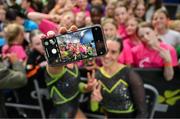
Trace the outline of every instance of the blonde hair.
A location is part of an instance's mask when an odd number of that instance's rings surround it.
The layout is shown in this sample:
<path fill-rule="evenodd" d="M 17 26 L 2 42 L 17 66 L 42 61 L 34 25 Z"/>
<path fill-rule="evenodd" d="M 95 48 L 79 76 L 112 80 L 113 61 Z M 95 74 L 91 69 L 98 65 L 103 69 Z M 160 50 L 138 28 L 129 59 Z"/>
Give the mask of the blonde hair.
<path fill-rule="evenodd" d="M 116 23 L 114 19 L 110 18 L 105 18 L 101 20 L 101 25 L 103 26 L 107 24 L 107 23 L 111 23 L 112 24 L 117 28 L 118 25 Z"/>
<path fill-rule="evenodd" d="M 63 13 L 62 16 L 63 17 L 67 15 L 73 16 L 75 19 L 75 14 L 71 11 L 67 11 Z"/>
<path fill-rule="evenodd" d="M 8 24 L 4 29 L 5 37 L 9 44 L 10 44 L 15 41 L 16 37 L 22 32 L 24 31 L 24 30 L 23 26 L 15 23 L 11 23 L 13 24 Z"/>
<path fill-rule="evenodd" d="M 138 26 L 138 28 L 141 28 L 148 27 L 152 29 L 153 29 L 153 27 L 151 23 L 147 22 L 141 22 Z"/>
<path fill-rule="evenodd" d="M 171 22 L 170 21 L 169 28 L 174 30 L 178 29 L 176 28 L 179 27 L 180 23 L 180 20 L 175 20 Z"/>

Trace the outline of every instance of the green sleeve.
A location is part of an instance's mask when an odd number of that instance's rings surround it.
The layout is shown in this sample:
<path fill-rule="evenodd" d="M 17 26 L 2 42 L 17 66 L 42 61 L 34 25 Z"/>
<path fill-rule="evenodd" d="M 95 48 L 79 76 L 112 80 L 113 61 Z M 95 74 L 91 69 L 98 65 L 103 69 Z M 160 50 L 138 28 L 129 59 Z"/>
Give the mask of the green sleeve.
<path fill-rule="evenodd" d="M 85 93 L 86 92 L 84 88 L 86 84 L 82 82 L 79 83 L 79 88 L 80 92 Z"/>
<path fill-rule="evenodd" d="M 90 105 L 91 111 L 95 112 L 96 111 L 99 109 L 99 102 L 95 101 L 90 101 Z"/>

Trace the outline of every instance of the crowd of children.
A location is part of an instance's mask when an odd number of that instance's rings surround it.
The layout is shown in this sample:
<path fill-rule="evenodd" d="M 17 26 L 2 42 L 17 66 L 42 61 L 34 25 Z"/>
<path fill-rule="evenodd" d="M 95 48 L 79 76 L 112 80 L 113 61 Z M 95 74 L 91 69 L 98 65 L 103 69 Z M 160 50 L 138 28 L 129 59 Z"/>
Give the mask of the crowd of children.
<path fill-rule="evenodd" d="M 0 0 L 0 45 L 2 60 L 8 59 L 9 54 L 16 54 L 19 62 L 22 62 L 23 66 L 26 70 L 26 75 L 28 83 L 23 87 L 16 90 L 19 99 L 21 103 L 34 104 L 32 96 L 32 92 L 34 91 L 33 80 L 37 80 L 41 89 L 49 89 L 49 96 L 51 100 L 44 97 L 43 102 L 46 106 L 45 107 L 46 116 L 52 118 L 74 118 L 80 111 L 82 116 L 78 102 L 80 93 L 89 92 L 91 100 L 89 104 L 92 111 L 97 111 L 100 103 L 104 113 L 109 118 L 139 117 L 146 118 L 148 111 L 145 102 L 145 94 L 142 80 L 133 70 L 133 68 L 163 68 L 164 78 L 168 81 L 172 81 L 174 74 L 174 67 L 178 67 L 180 63 L 180 10 L 174 15 L 176 19 L 171 19 L 168 14 L 168 10 L 161 0 L 7 0 Z M 106 55 L 102 57 L 94 59 L 90 61 L 86 60 L 61 66 L 52 67 L 48 65 L 45 59 L 43 46 L 40 38 L 45 34 L 49 36 L 58 34 L 68 30 L 75 31 L 79 28 L 93 25 L 94 24 L 100 24 L 104 32 L 108 51 Z M 63 42 L 59 45 L 63 60 L 75 60 L 87 57 L 86 55 L 92 56 L 95 52 L 91 43 L 85 45 L 76 43 L 66 43 L 66 41 L 61 41 Z M 34 117 L 41 117 L 34 111 L 23 110 L 29 118 Z M 80 80 L 83 75 L 89 80 L 85 83 Z M 12 70 L 11 62 L 6 66 Z M 66 59 L 70 57 L 72 59 Z M 72 27 L 74 25 L 77 27 Z"/>

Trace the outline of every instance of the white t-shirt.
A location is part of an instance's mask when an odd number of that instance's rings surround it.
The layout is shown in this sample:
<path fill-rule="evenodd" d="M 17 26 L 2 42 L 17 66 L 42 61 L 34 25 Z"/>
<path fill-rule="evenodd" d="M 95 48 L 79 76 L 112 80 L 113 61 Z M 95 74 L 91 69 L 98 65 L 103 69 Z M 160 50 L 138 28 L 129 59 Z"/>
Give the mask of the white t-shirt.
<path fill-rule="evenodd" d="M 176 31 L 172 30 L 169 29 L 164 35 L 159 35 L 161 40 L 162 40 L 168 44 L 169 44 L 176 48 L 179 44 L 180 46 L 180 33 Z"/>

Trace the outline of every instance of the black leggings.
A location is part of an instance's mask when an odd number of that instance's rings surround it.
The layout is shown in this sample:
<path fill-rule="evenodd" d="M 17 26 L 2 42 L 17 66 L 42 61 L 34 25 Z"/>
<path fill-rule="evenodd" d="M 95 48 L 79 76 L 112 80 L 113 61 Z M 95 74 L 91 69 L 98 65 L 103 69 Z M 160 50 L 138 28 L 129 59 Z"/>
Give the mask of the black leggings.
<path fill-rule="evenodd" d="M 72 101 L 64 104 L 56 105 L 51 112 L 49 118 L 74 118 L 77 112 L 79 106 L 77 101 Z"/>

